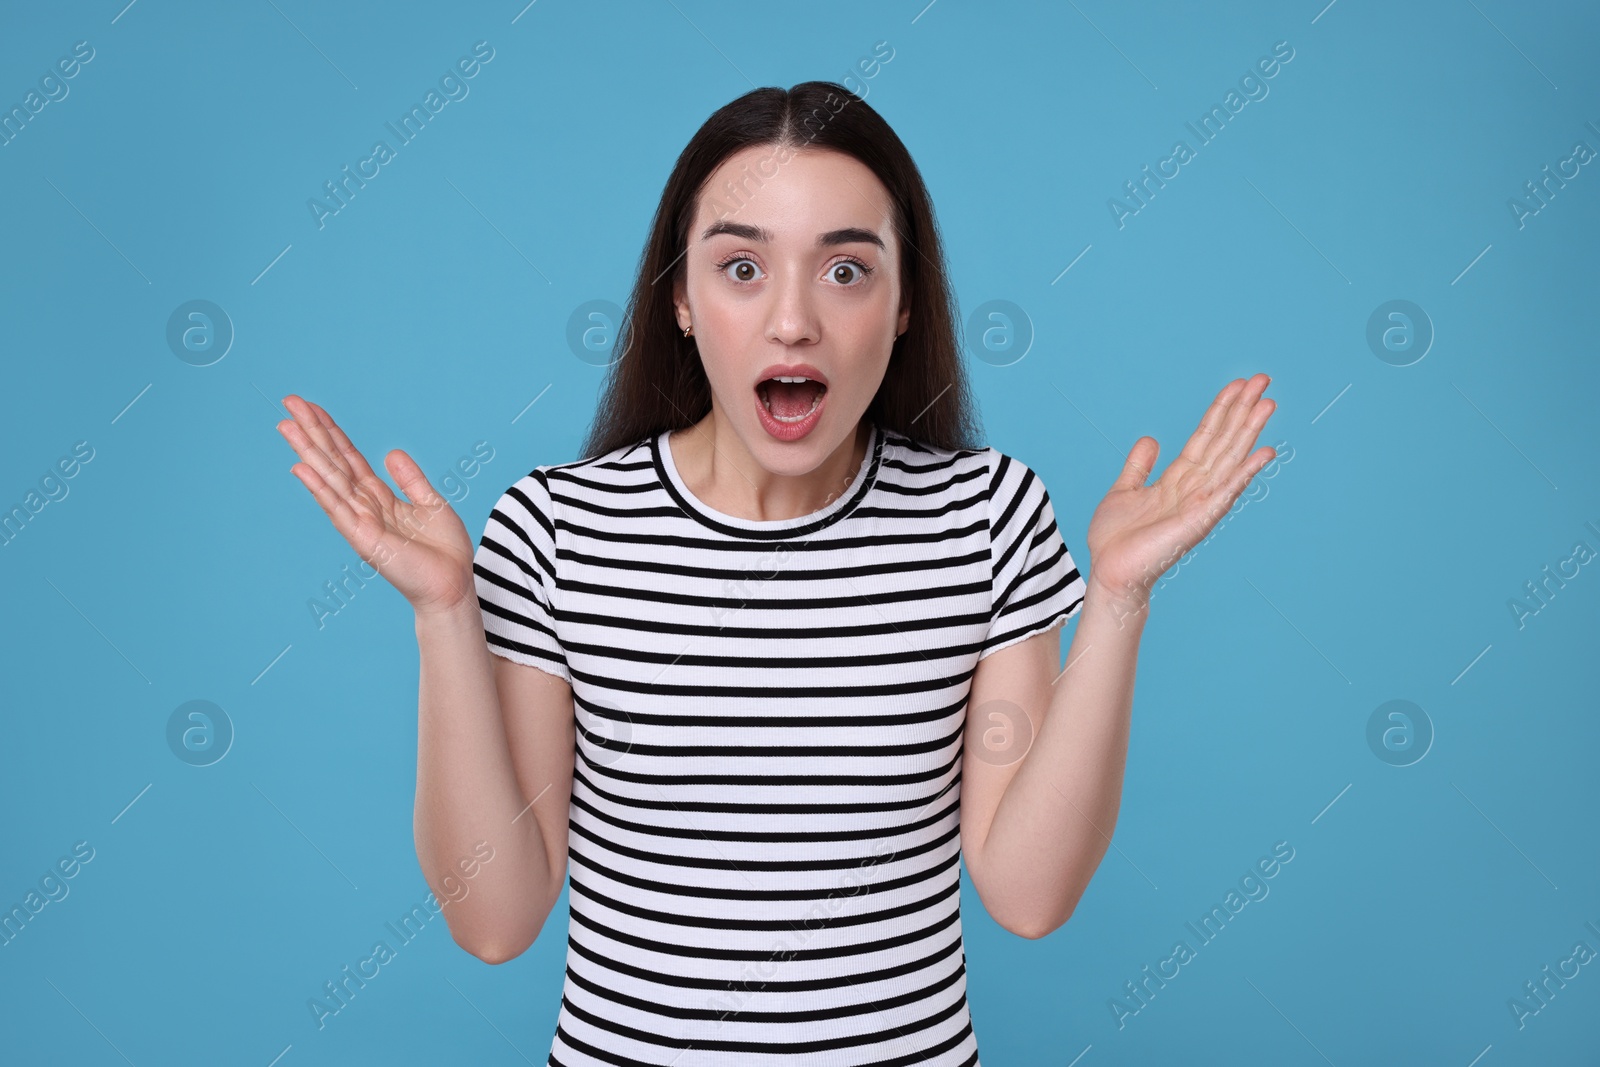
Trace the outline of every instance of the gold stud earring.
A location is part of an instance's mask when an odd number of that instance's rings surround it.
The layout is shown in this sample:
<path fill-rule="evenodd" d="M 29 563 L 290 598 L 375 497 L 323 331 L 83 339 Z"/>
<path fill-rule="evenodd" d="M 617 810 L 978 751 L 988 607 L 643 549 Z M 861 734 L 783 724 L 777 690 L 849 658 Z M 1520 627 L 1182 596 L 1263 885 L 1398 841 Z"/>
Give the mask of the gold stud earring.
<path fill-rule="evenodd" d="M 690 336 L 692 332 L 692 325 L 685 328 L 683 336 L 686 337 Z"/>

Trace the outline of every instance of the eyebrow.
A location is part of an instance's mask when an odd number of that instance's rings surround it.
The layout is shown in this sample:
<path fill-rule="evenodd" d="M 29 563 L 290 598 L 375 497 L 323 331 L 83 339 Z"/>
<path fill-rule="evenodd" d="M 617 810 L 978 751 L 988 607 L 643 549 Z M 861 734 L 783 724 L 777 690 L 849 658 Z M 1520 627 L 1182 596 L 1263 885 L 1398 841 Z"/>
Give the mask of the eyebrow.
<path fill-rule="evenodd" d="M 874 231 L 858 227 L 846 227 L 818 234 L 816 245 L 821 248 L 857 242 L 872 244 L 885 251 L 884 241 Z M 771 243 L 773 234 L 763 227 L 719 219 L 703 232 L 701 239 L 707 240 L 722 233 L 761 243 Z"/>

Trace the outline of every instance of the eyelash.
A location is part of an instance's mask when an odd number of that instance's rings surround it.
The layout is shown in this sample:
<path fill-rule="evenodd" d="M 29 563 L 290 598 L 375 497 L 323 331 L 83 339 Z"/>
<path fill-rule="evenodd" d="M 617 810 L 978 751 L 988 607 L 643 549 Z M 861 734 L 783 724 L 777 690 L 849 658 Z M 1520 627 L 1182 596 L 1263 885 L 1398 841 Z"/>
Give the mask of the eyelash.
<path fill-rule="evenodd" d="M 841 288 L 848 288 L 857 287 L 864 284 L 876 268 L 870 266 L 856 258 L 848 256 L 834 264 L 835 268 L 841 263 L 849 263 L 856 267 L 861 274 L 861 278 Z M 726 258 L 715 266 L 714 271 L 720 275 L 725 274 L 727 267 L 737 262 L 745 260 L 755 261 L 745 254 L 737 253 Z M 727 279 L 736 285 L 741 286 L 753 285 L 754 281 L 746 282 L 733 279 Z"/>

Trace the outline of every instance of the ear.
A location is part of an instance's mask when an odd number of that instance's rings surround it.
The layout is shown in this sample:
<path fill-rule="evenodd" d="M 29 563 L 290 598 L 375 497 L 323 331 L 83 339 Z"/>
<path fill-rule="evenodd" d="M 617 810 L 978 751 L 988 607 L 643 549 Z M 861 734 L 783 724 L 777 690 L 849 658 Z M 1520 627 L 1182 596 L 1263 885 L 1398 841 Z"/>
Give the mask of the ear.
<path fill-rule="evenodd" d="M 907 302 L 901 307 L 898 318 L 896 331 L 897 335 L 904 334 L 908 328 L 911 311 L 908 297 Z"/>
<path fill-rule="evenodd" d="M 673 283 L 673 297 L 679 333 L 693 324 L 686 296 L 686 287 L 681 279 L 675 279 Z"/>

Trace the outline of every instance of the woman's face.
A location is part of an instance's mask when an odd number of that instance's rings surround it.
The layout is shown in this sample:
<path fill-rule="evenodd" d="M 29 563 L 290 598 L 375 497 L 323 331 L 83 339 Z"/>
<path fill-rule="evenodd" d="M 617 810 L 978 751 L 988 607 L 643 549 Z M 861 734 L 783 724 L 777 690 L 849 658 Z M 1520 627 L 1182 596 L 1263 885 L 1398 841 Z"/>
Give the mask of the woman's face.
<path fill-rule="evenodd" d="M 684 276 L 674 290 L 679 329 L 690 326 L 709 382 L 719 431 L 731 429 L 759 465 L 776 474 L 799 475 L 812 471 L 852 437 L 884 376 L 895 337 L 907 329 L 910 305 L 902 306 L 899 245 L 888 191 L 867 166 L 847 154 L 810 147 L 782 152 L 770 146 L 754 146 L 730 156 L 712 175 L 699 199 L 685 257 Z M 767 379 L 784 373 L 826 384 L 777 384 Z"/>

